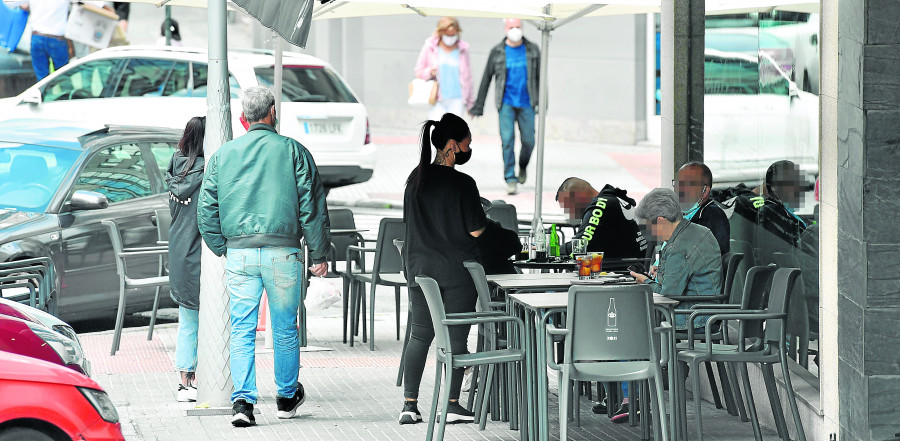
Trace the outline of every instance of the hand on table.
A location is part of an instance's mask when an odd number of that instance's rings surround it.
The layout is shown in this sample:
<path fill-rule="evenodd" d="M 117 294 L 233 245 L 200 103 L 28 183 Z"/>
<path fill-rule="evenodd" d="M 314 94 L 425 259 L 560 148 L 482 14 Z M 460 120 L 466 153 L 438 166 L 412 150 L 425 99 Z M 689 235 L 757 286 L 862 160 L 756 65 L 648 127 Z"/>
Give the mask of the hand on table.
<path fill-rule="evenodd" d="M 645 275 L 631 271 L 630 275 L 635 278 L 636 281 L 641 284 L 645 283 L 648 279 Z"/>
<path fill-rule="evenodd" d="M 652 265 L 649 270 L 648 273 L 650 275 L 654 277 L 655 278 L 656 276 L 658 267 L 654 265 Z"/>
<path fill-rule="evenodd" d="M 326 276 L 328 272 L 328 266 L 326 261 L 322 263 L 313 265 L 308 268 L 313 274 L 317 276 L 322 277 Z"/>

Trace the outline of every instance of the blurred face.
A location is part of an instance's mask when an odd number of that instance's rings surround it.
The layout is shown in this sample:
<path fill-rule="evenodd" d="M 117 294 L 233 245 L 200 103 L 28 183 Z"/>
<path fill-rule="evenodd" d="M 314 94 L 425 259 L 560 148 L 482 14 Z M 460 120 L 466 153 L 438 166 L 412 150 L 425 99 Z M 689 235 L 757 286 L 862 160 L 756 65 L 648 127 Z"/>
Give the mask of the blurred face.
<path fill-rule="evenodd" d="M 522 23 L 520 19 L 508 19 L 505 21 L 505 25 L 504 32 L 508 32 L 509 30 L 513 28 L 517 28 L 521 29 L 522 27 Z"/>
<path fill-rule="evenodd" d="M 689 167 L 679 171 L 676 191 L 678 195 L 679 203 L 683 211 L 691 208 L 693 204 L 698 202 L 703 195 L 706 186 L 703 184 L 701 170 L 695 167 Z"/>
<path fill-rule="evenodd" d="M 569 219 L 578 219 L 582 218 L 583 212 L 596 194 L 590 194 L 590 192 L 582 191 L 564 191 L 558 193 L 557 197 L 559 205 L 565 212 Z"/>
<path fill-rule="evenodd" d="M 777 174 L 773 180 L 772 189 L 776 193 L 775 195 L 789 206 L 795 209 L 801 205 L 805 183 L 801 182 L 799 170 L 789 170 L 779 176 Z"/>
<path fill-rule="evenodd" d="M 440 33 L 443 37 L 443 35 L 450 36 L 454 36 L 458 35 L 458 30 L 456 26 L 451 23 L 451 24 L 448 25 L 441 29 Z"/>

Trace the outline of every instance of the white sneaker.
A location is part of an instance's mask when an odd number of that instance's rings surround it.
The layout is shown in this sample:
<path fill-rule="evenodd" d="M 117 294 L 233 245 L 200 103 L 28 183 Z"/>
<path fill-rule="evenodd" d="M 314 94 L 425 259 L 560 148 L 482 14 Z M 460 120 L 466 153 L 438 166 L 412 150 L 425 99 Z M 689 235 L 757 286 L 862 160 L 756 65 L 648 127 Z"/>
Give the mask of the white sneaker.
<path fill-rule="evenodd" d="M 517 193 L 517 185 L 516 181 L 508 181 L 507 184 L 507 194 L 509 195 L 513 195 Z"/>
<path fill-rule="evenodd" d="M 197 398 L 197 389 L 192 386 L 186 386 L 179 384 L 177 395 L 177 402 L 196 402 Z"/>
<path fill-rule="evenodd" d="M 462 386 L 461 390 L 466 392 L 470 391 L 471 387 L 472 379 L 473 375 L 473 371 L 472 367 L 467 367 L 465 370 Z"/>

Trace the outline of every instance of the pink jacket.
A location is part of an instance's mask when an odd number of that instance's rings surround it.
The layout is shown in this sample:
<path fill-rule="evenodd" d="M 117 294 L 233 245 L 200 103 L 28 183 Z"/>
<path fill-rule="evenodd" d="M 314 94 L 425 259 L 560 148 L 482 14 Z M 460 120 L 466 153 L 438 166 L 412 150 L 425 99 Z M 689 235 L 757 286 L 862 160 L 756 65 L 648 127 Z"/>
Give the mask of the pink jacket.
<path fill-rule="evenodd" d="M 433 68 L 438 69 L 438 63 L 439 37 L 433 36 L 426 39 L 418 57 L 415 68 L 415 77 L 425 80 L 435 79 L 429 71 Z M 460 53 L 460 57 L 459 62 L 460 70 L 459 74 L 462 94 L 465 104 L 467 110 L 472 108 L 474 104 L 474 95 L 469 56 L 469 45 L 464 41 L 460 40 L 458 46 Z M 440 100 L 440 94 L 437 99 Z M 436 79 L 440 82 L 439 78 Z"/>

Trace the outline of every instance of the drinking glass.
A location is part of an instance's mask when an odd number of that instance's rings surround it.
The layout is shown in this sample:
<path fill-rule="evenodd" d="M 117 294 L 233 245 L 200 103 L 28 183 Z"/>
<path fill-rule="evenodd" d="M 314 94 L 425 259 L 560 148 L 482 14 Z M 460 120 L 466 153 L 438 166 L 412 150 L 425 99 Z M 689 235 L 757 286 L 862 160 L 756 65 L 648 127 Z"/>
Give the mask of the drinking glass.
<path fill-rule="evenodd" d="M 572 252 L 575 257 L 581 256 L 587 254 L 587 241 L 582 238 L 576 238 L 571 240 L 572 246 Z"/>

